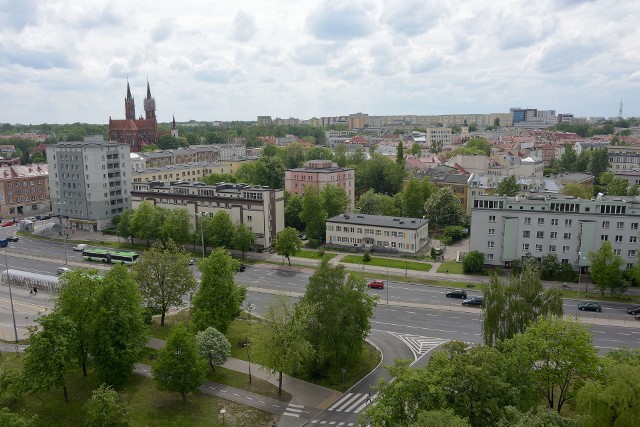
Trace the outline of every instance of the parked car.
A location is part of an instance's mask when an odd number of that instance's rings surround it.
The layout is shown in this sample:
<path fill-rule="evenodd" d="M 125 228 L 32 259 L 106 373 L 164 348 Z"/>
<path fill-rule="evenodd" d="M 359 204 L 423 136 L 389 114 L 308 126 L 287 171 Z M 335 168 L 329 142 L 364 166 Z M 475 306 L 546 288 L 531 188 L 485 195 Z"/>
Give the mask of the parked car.
<path fill-rule="evenodd" d="M 36 220 L 36 217 L 29 217 L 24 219 L 34 222 L 36 222 L 37 218 Z"/>
<path fill-rule="evenodd" d="M 15 236 L 10 236 L 5 240 L 8 240 L 10 242 L 15 242 L 19 241 L 19 240 L 18 236 L 17 236 L 13 235 Z"/>
<path fill-rule="evenodd" d="M 466 299 L 462 301 L 462 305 L 471 306 L 482 306 L 483 304 L 483 297 L 481 296 L 473 296 L 473 297 Z"/>
<path fill-rule="evenodd" d="M 238 264 L 237 270 L 238 272 L 242 272 L 245 271 L 246 267 L 243 263 L 239 263 L 241 264 Z"/>
<path fill-rule="evenodd" d="M 384 289 L 384 281 L 377 279 L 370 282 L 368 283 L 368 287 L 374 289 Z"/>
<path fill-rule="evenodd" d="M 57 270 L 57 274 L 60 275 L 65 273 L 71 271 L 71 269 L 66 267 L 59 267 Z"/>
<path fill-rule="evenodd" d="M 640 306 L 636 306 L 627 309 L 627 313 L 634 316 L 640 314 Z"/>
<path fill-rule="evenodd" d="M 195 260 L 193 259 L 189 259 L 189 264 L 190 266 L 195 264 Z"/>
<path fill-rule="evenodd" d="M 87 247 L 89 245 L 85 244 L 78 244 L 72 248 L 74 252 L 75 251 L 84 251 Z"/>
<path fill-rule="evenodd" d="M 459 289 L 455 289 L 446 293 L 446 297 L 453 298 L 460 298 L 467 299 L 467 294 L 465 290 Z"/>
<path fill-rule="evenodd" d="M 602 309 L 600 304 L 596 302 L 586 302 L 584 303 L 578 304 L 578 309 L 582 311 L 590 311 L 601 312 Z"/>
<path fill-rule="evenodd" d="M 6 227 L 14 225 L 14 221 L 12 220 L 10 220 L 5 222 L 0 225 L 2 227 Z"/>

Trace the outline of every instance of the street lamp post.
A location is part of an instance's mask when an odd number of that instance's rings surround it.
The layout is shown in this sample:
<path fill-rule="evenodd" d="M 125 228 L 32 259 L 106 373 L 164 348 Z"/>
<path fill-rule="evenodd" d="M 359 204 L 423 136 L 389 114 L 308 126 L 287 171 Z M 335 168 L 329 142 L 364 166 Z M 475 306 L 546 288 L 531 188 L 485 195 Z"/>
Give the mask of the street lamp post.
<path fill-rule="evenodd" d="M 14 306 L 12 296 L 12 290 L 10 281 L 8 275 L 9 273 L 6 250 L 2 252 L 4 253 L 5 264 L 6 270 L 5 279 L 8 285 L 10 297 L 10 301 L 13 323 L 15 337 L 16 349 L 17 350 L 18 339 L 17 328 L 16 324 Z"/>
<path fill-rule="evenodd" d="M 387 307 L 389 304 L 389 269 L 387 266 L 387 275 L 386 292 L 386 301 Z"/>

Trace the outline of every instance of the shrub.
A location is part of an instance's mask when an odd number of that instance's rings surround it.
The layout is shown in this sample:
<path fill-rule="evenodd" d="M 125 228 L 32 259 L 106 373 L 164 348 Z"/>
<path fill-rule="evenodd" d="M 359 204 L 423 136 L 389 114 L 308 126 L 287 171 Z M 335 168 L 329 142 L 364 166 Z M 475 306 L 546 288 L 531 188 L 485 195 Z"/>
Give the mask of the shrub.
<path fill-rule="evenodd" d="M 466 235 L 464 228 L 461 226 L 448 226 L 444 228 L 443 237 L 448 238 L 452 244 L 458 241 L 463 239 Z"/>
<path fill-rule="evenodd" d="M 318 257 L 323 257 L 325 255 L 325 251 L 324 248 L 321 248 L 317 251 Z"/>
<path fill-rule="evenodd" d="M 126 400 L 123 396 L 109 386 L 103 384 L 93 391 L 90 399 L 83 405 L 86 412 L 86 426 L 107 426 L 119 424 L 126 415 L 128 411 Z"/>
<path fill-rule="evenodd" d="M 369 262 L 371 261 L 371 257 L 368 251 L 366 251 L 363 256 L 363 262 Z"/>
<path fill-rule="evenodd" d="M 463 269 L 464 273 L 478 273 L 482 272 L 483 267 L 485 259 L 485 254 L 481 252 L 477 251 L 473 251 L 466 254 L 463 259 Z"/>
<path fill-rule="evenodd" d="M 320 240 L 316 239 L 311 239 L 311 238 L 308 240 L 307 247 L 314 249 L 320 247 L 322 243 Z"/>

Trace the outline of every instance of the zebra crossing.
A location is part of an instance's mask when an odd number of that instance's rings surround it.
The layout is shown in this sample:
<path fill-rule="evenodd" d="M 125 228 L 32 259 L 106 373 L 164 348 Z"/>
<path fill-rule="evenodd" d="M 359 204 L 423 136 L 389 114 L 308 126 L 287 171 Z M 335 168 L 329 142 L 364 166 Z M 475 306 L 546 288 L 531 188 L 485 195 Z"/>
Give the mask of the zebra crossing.
<path fill-rule="evenodd" d="M 416 360 L 421 356 L 427 353 L 438 346 L 450 340 L 426 337 L 416 335 L 390 332 L 389 333 L 404 342 L 411 350 Z"/>
<path fill-rule="evenodd" d="M 300 417 L 300 415 L 304 408 L 304 406 L 302 405 L 293 404 L 289 403 L 286 409 L 284 410 L 283 415 L 288 416 L 296 417 Z"/>
<path fill-rule="evenodd" d="M 347 427 L 356 426 L 357 424 L 353 422 L 343 422 L 333 421 L 321 420 L 323 421 L 317 420 L 313 420 L 309 423 L 313 424 L 328 425 L 334 425 L 340 427 L 344 426 Z"/>
<path fill-rule="evenodd" d="M 359 413 L 374 400 L 378 393 L 372 396 L 368 393 L 347 393 L 327 409 L 326 411 Z"/>

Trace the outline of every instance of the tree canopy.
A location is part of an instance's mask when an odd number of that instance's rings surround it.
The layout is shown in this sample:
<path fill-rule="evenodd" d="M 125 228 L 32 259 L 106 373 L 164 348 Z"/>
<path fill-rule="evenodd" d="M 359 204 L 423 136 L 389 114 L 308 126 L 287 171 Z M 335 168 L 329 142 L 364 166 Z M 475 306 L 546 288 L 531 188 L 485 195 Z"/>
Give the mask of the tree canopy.
<path fill-rule="evenodd" d="M 455 196 L 451 187 L 439 187 L 428 199 L 425 204 L 425 210 L 426 216 L 429 221 L 430 229 L 442 229 L 451 225 L 463 225 L 465 220 L 464 208 L 460 202 Z"/>
<path fill-rule="evenodd" d="M 611 242 L 607 241 L 603 241 L 597 252 L 590 251 L 588 256 L 591 263 L 591 267 L 590 276 L 592 281 L 604 296 L 605 290 L 610 290 L 611 295 L 623 293 L 628 285 L 622 279 L 622 271 L 620 270 L 624 262 L 620 256 L 614 254 Z"/>

